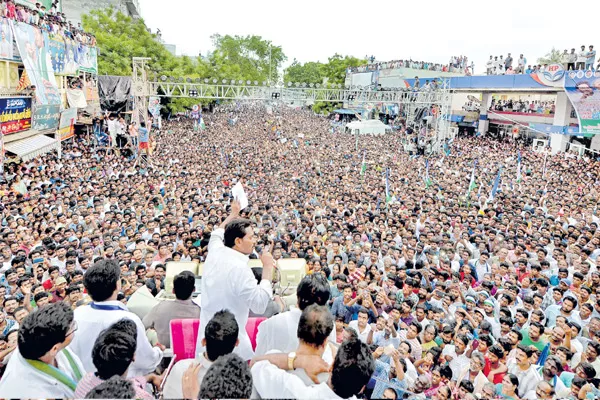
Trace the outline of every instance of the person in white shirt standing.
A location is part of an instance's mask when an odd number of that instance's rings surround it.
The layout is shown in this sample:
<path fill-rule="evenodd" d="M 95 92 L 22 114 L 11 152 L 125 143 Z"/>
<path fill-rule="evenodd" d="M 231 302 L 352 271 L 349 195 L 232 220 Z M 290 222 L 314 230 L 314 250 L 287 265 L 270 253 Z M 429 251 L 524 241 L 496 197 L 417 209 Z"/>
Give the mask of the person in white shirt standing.
<path fill-rule="evenodd" d="M 259 395 L 263 398 L 291 398 L 314 399 L 355 399 L 358 394 L 362 392 L 375 370 L 374 359 L 368 345 L 355 338 L 344 341 L 339 349 L 334 361 L 329 382 L 307 386 L 300 377 L 287 373 L 286 370 L 293 370 L 297 368 L 303 368 L 311 379 L 316 382 L 319 373 L 328 372 L 329 366 L 318 356 L 306 356 L 293 354 L 273 354 L 260 357 L 253 360 L 254 364 L 251 369 L 254 385 Z"/>
<path fill-rule="evenodd" d="M 586 50 L 584 45 L 581 46 L 581 51 L 577 53 L 577 61 L 575 69 L 578 70 L 585 70 L 585 65 L 587 61 L 588 52 Z"/>
<path fill-rule="evenodd" d="M 66 347 L 70 344 L 77 327 L 73 317 L 73 312 L 65 302 L 60 302 L 42 307 L 26 317 L 22 322 L 18 335 L 18 349 L 13 353 L 0 383 L 0 398 L 74 398 L 77 383 L 86 372 L 79 358 Z"/>
<path fill-rule="evenodd" d="M 357 320 L 349 321 L 351 322 L 347 325 L 351 328 L 356 331 L 358 337 L 363 343 L 367 343 L 367 339 L 370 331 L 371 331 L 372 327 L 368 324 L 369 316 L 367 309 L 363 307 L 361 307 L 358 312 L 358 316 Z"/>
<path fill-rule="evenodd" d="M 204 351 L 202 342 L 206 325 L 215 313 L 223 309 L 227 309 L 233 313 L 240 327 L 239 334 L 240 345 L 233 351 L 246 360 L 250 360 L 253 355 L 253 351 L 250 340 L 245 328 L 250 310 L 258 314 L 264 313 L 273 295 L 273 291 L 271 282 L 274 265 L 273 257 L 268 251 L 262 251 L 261 260 L 263 265 L 262 280 L 258 285 L 248 262 L 248 256 L 253 252 L 256 242 L 256 238 L 250 220 L 239 218 L 240 204 L 236 199 L 231 206 L 231 213 L 223 222 L 220 227 L 212 232 L 208 247 L 208 254 L 204 266 L 201 287 L 201 307 L 200 326 L 197 343 L 196 351 L 199 357 Z"/>
<path fill-rule="evenodd" d="M 116 299 L 121 289 L 120 268 L 116 260 L 103 259 L 97 262 L 87 270 L 84 276 L 84 285 L 92 300 L 90 304 L 77 308 L 74 313 L 78 328 L 70 347 L 83 362 L 87 372 L 96 372 L 92 357 L 92 350 L 95 342 L 100 333 L 116 322 L 124 318 L 132 320 L 137 325 L 137 348 L 135 354 L 135 359 L 128 371 L 128 377 L 134 377 L 148 374 L 153 372 L 161 360 L 164 347 L 160 344 L 152 347 L 146 336 L 144 325 L 137 315 L 127 310 L 127 306 Z"/>
<path fill-rule="evenodd" d="M 287 353 L 293 351 L 298 347 L 299 341 L 297 334 L 300 318 L 303 311 L 309 306 L 313 304 L 322 305 L 326 305 L 330 297 L 330 291 L 328 283 L 321 274 L 312 274 L 304 277 L 298 286 L 296 292 L 298 301 L 297 308 L 293 308 L 289 311 L 274 316 L 261 323 L 258 328 L 257 343 L 255 354 L 258 356 L 266 354 L 272 350 L 276 350 Z M 329 342 L 336 343 L 336 338 L 332 320 L 332 328 L 329 338 Z"/>

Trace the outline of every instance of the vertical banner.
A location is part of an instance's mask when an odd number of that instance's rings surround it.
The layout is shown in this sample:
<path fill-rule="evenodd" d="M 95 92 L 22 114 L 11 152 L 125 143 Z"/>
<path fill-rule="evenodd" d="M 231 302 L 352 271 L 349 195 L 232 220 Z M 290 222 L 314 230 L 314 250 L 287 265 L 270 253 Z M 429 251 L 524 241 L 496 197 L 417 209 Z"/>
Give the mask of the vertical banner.
<path fill-rule="evenodd" d="M 55 130 L 58 128 L 59 122 L 61 116 L 60 109 L 60 105 L 40 105 L 35 107 L 33 114 L 32 128 L 38 130 Z"/>
<path fill-rule="evenodd" d="M 160 114 L 161 106 L 160 97 L 156 96 L 151 96 L 150 95 L 149 100 L 148 110 L 153 117 L 155 121 L 159 122 L 158 121 Z"/>
<path fill-rule="evenodd" d="M 0 18 L 0 59 L 12 61 L 20 61 L 21 59 L 19 52 L 17 50 L 9 20 L 6 18 Z"/>
<path fill-rule="evenodd" d="M 0 98 L 0 129 L 3 136 L 25 130 L 31 129 L 31 98 Z"/>
<path fill-rule="evenodd" d="M 31 25 L 14 21 L 10 21 L 13 27 L 13 31 L 23 63 L 31 84 L 36 86 L 35 94 L 38 104 L 60 104 L 61 101 L 54 74 L 50 57 L 50 53 L 46 45 L 49 40 L 47 34 L 43 32 L 38 28 Z"/>
<path fill-rule="evenodd" d="M 0 176 L 3 176 L 4 170 L 5 149 L 4 146 L 4 135 L 0 134 Z"/>
<path fill-rule="evenodd" d="M 77 108 L 71 108 L 64 110 L 61 114 L 60 119 L 59 128 L 57 132 L 60 142 L 70 138 L 74 136 L 74 127 L 77 117 Z"/>
<path fill-rule="evenodd" d="M 571 102 L 577 114 L 579 121 L 579 131 L 587 136 L 600 134 L 600 71 L 590 71 L 570 71 L 566 74 L 565 81 L 565 91 Z"/>

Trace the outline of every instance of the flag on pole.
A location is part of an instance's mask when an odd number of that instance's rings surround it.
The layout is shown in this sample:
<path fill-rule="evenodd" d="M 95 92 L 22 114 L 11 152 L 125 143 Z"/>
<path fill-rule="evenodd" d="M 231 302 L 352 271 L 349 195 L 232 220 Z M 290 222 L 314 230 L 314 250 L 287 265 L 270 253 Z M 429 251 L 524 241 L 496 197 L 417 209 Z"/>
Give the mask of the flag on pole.
<path fill-rule="evenodd" d="M 493 200 L 497 194 L 500 182 L 501 173 L 502 167 L 499 168 L 498 173 L 494 182 L 492 189 L 490 193 L 490 199 Z"/>
<path fill-rule="evenodd" d="M 429 160 L 426 160 L 425 163 L 425 170 L 426 168 L 424 180 L 425 184 L 425 187 L 428 188 L 431 186 L 432 182 L 429 175 Z"/>
<path fill-rule="evenodd" d="M 363 153 L 363 159 L 360 174 L 362 177 L 365 173 L 367 168 L 366 161 L 366 149 Z"/>
<path fill-rule="evenodd" d="M 388 168 L 386 168 L 386 178 L 385 185 L 386 199 L 386 203 L 388 203 L 391 201 L 391 197 L 389 187 L 389 177 L 390 169 Z"/>
<path fill-rule="evenodd" d="M 547 154 L 548 156 L 547 152 L 545 152 L 544 157 L 544 162 L 543 167 L 542 178 L 544 178 L 546 173 L 546 168 L 547 158 Z"/>
<path fill-rule="evenodd" d="M 466 197 L 468 198 L 472 190 L 474 190 L 476 187 L 477 186 L 475 180 L 475 173 L 477 164 L 477 160 L 475 160 L 473 165 L 473 169 L 472 172 L 468 189 Z"/>
<path fill-rule="evenodd" d="M 521 163 L 522 159 L 521 157 L 521 153 L 520 150 L 518 154 L 517 167 L 517 182 L 521 182 L 522 178 L 521 171 Z"/>

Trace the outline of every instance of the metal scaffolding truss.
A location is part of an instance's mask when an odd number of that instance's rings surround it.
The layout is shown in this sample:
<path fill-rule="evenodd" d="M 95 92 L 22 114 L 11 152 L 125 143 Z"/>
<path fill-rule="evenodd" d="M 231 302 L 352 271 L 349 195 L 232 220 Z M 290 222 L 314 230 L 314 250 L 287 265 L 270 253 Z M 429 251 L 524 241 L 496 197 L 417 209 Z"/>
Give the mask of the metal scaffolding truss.
<path fill-rule="evenodd" d="M 406 120 L 407 127 L 411 128 L 417 133 L 421 134 L 425 131 L 429 137 L 430 153 L 439 153 L 443 148 L 445 142 L 453 136 L 450 127 L 451 104 L 452 94 L 449 84 L 449 79 L 445 79 L 440 81 L 438 88 L 434 91 L 411 92 L 398 103 L 402 115 Z"/>
<path fill-rule="evenodd" d="M 409 89 L 401 90 L 374 90 L 370 88 L 353 87 L 343 88 L 339 85 L 317 85 L 300 83 L 267 85 L 265 81 L 261 86 L 257 81 L 231 81 L 223 80 L 221 84 L 215 79 L 206 79 L 202 82 L 197 78 L 195 83 L 191 78 L 168 78 L 164 76 L 148 80 L 146 66 L 147 58 L 133 58 L 133 66 L 134 120 L 148 120 L 148 96 L 155 96 L 177 98 L 190 98 L 224 100 L 276 100 L 291 103 L 312 104 L 316 102 L 326 102 L 343 103 L 348 108 L 359 108 L 363 105 L 375 106 L 397 105 L 401 115 L 406 118 L 407 126 L 411 127 L 417 132 L 427 131 L 431 141 L 432 152 L 439 152 L 447 140 L 451 138 L 450 120 L 452 92 L 449 79 L 440 79 L 438 89 L 415 91 Z"/>
<path fill-rule="evenodd" d="M 282 85 L 262 86 L 227 84 L 196 83 L 159 81 L 160 82 L 148 82 L 150 92 L 154 95 L 165 97 L 178 97 L 206 99 L 235 100 L 271 100 L 275 99 L 287 102 L 332 102 L 341 103 L 351 101 L 358 101 L 364 103 L 397 103 L 412 93 L 405 91 L 386 91 L 356 90 L 337 88 L 293 87 L 287 87 Z"/>

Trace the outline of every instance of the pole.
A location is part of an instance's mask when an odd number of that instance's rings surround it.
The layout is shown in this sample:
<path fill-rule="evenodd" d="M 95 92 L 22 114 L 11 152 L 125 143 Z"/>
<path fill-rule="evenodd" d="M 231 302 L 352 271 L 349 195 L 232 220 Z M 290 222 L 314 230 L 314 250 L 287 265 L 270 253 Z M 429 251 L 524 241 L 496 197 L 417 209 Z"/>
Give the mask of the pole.
<path fill-rule="evenodd" d="M 272 45 L 270 42 L 269 47 L 270 45 L 269 50 L 269 85 L 271 84 L 272 74 Z"/>

